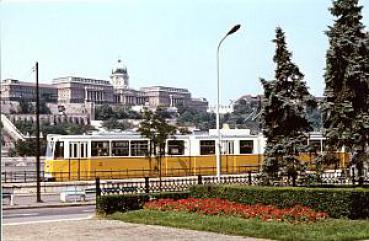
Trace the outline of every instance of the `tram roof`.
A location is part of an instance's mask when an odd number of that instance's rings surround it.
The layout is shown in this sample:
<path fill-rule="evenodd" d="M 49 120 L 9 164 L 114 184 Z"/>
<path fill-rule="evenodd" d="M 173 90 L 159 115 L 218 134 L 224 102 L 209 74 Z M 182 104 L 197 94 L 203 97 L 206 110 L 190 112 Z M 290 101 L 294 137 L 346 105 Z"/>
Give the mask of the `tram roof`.
<path fill-rule="evenodd" d="M 54 139 L 63 140 L 91 140 L 91 139 L 95 140 L 118 139 L 136 140 L 143 139 L 148 139 L 139 134 L 115 133 L 102 133 L 100 134 L 96 134 L 74 135 L 67 135 L 49 134 L 47 137 L 48 140 Z M 170 139 L 176 139 L 180 140 L 189 139 L 216 139 L 218 135 L 211 135 L 203 133 L 199 134 L 184 135 L 175 135 L 174 138 L 167 138 Z M 256 135 L 224 135 L 224 134 L 220 136 L 223 138 L 257 138 L 260 136 Z"/>

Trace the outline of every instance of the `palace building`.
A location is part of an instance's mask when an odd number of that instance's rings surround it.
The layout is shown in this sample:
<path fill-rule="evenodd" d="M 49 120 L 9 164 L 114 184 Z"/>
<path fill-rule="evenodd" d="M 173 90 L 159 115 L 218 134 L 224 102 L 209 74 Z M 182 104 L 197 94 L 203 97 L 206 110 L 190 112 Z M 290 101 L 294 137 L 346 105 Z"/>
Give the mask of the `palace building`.
<path fill-rule="evenodd" d="M 188 89 L 183 88 L 160 86 L 156 86 L 144 87 L 137 90 L 129 86 L 129 75 L 126 66 L 119 59 L 117 65 L 113 69 L 110 76 L 110 80 L 104 80 L 89 78 L 72 76 L 60 77 L 53 79 L 52 84 L 40 84 L 40 89 L 41 97 L 44 93 L 49 96 L 59 103 L 81 103 L 92 102 L 96 104 L 120 104 L 124 106 L 128 106 L 169 107 L 175 107 L 179 106 L 190 107 L 197 109 L 201 111 L 206 111 L 208 107 L 208 101 L 204 98 L 192 98 L 191 94 Z M 23 99 L 29 101 L 35 101 L 35 83 L 23 82 L 16 80 L 4 80 L 1 87 L 1 100 L 18 100 Z"/>
<path fill-rule="evenodd" d="M 22 101 L 32 102 L 36 101 L 36 84 L 34 83 L 21 81 L 13 79 L 6 79 L 2 81 L 0 90 L 1 92 L 1 100 L 6 101 L 17 101 L 24 100 Z M 48 84 L 39 84 L 39 96 L 48 102 L 56 102 L 58 98 L 58 90 L 55 86 Z"/>
<path fill-rule="evenodd" d="M 78 77 L 68 76 L 66 77 L 61 77 L 53 79 L 53 85 L 57 87 L 58 93 L 58 103 L 76 103 L 93 102 L 98 104 L 107 103 L 111 103 L 114 101 L 113 96 L 113 87 L 108 80 L 102 80 L 86 78 Z"/>

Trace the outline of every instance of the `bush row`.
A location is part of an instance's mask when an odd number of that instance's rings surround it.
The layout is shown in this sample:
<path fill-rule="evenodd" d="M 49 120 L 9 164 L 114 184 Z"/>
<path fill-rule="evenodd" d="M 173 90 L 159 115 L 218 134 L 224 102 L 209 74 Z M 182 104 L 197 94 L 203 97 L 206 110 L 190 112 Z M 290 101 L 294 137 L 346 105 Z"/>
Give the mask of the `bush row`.
<path fill-rule="evenodd" d="M 343 188 L 334 188 L 330 189 L 322 188 L 304 188 L 282 187 L 263 187 L 235 186 L 225 185 L 221 186 L 209 185 L 203 186 L 193 186 L 190 190 L 191 196 L 199 198 L 221 198 L 245 204 L 269 204 L 274 205 L 280 208 L 288 208 L 299 204 L 300 205 L 306 206 L 318 211 L 322 211 L 328 213 L 331 217 L 336 218 L 347 217 L 351 219 L 369 218 L 369 190 L 358 188 L 353 189 Z"/>
<path fill-rule="evenodd" d="M 188 198 L 190 193 L 184 192 L 172 193 L 150 194 L 140 194 L 114 195 L 110 195 L 97 197 L 96 202 L 96 207 L 97 213 L 102 214 L 111 214 L 118 211 L 121 212 L 125 212 L 125 211 L 141 209 L 145 203 L 151 199 L 162 198 L 170 198 L 175 200 Z"/>
<path fill-rule="evenodd" d="M 162 198 L 170 198 L 175 200 L 187 198 L 190 196 L 197 198 L 220 198 L 244 204 L 269 204 L 274 205 L 280 208 L 288 208 L 297 205 L 302 205 L 318 211 L 322 211 L 328 213 L 330 217 L 337 218 L 346 217 L 352 219 L 369 218 L 369 189 L 353 188 L 305 188 L 283 187 L 258 187 L 225 185 L 221 186 L 213 185 L 199 185 L 191 187 L 189 192 L 150 194 L 112 195 L 98 197 L 96 201 L 97 212 L 101 214 L 111 214 L 117 211 L 124 212 L 124 211 L 141 209 L 145 203 L 151 199 Z"/>

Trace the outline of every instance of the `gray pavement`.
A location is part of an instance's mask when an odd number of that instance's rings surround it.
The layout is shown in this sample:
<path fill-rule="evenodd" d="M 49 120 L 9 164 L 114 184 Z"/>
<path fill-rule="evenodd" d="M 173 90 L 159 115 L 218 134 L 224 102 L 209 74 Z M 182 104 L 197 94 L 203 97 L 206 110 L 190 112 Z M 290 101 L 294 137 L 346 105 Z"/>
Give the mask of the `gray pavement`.
<path fill-rule="evenodd" d="M 42 202 L 37 204 L 36 198 L 36 194 L 32 194 L 15 194 L 14 196 L 13 205 L 11 205 L 10 199 L 3 199 L 3 204 L 2 208 L 6 210 L 9 209 L 40 208 L 60 206 L 87 205 L 94 204 L 96 198 L 95 194 L 87 194 L 85 201 L 74 200 L 64 203 L 60 200 L 60 193 L 42 193 L 41 198 Z"/>
<path fill-rule="evenodd" d="M 125 223 L 117 220 L 109 220 L 90 219 L 86 220 L 65 221 L 51 222 L 47 222 L 16 225 L 4 225 L 4 237 L 6 241 L 47 241 L 51 240 L 66 241 L 80 241 L 84 240 L 95 241 L 114 241 L 118 240 L 123 241 L 175 241 L 206 241 L 210 240 L 215 241 L 261 241 L 262 239 L 239 237 L 241 236 L 231 236 L 213 233 L 179 229 L 171 228 L 167 227 L 136 224 Z"/>
<path fill-rule="evenodd" d="M 10 224 L 15 224 L 30 223 L 44 221 L 68 220 L 83 219 L 92 218 L 95 214 L 95 205 L 89 205 L 87 206 L 63 207 L 53 208 L 21 209 L 17 209 L 3 210 L 3 224 L 9 225 Z"/>

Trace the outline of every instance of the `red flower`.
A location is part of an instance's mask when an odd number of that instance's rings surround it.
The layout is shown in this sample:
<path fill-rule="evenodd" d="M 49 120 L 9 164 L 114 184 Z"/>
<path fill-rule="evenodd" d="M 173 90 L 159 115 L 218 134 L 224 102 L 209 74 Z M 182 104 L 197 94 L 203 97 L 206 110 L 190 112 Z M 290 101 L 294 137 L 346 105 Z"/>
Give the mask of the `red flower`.
<path fill-rule="evenodd" d="M 299 205 L 290 208 L 280 209 L 271 205 L 264 205 L 260 204 L 252 205 L 242 204 L 229 201 L 224 199 L 214 198 L 206 198 L 202 199 L 192 198 L 177 200 L 169 199 L 159 199 L 145 203 L 144 209 L 148 209 L 166 211 L 180 211 L 191 212 L 208 215 L 230 215 L 245 218 L 259 218 L 265 221 L 275 220 L 276 221 L 315 221 L 328 218 L 327 214 L 323 212 L 318 212 L 306 207 Z"/>

